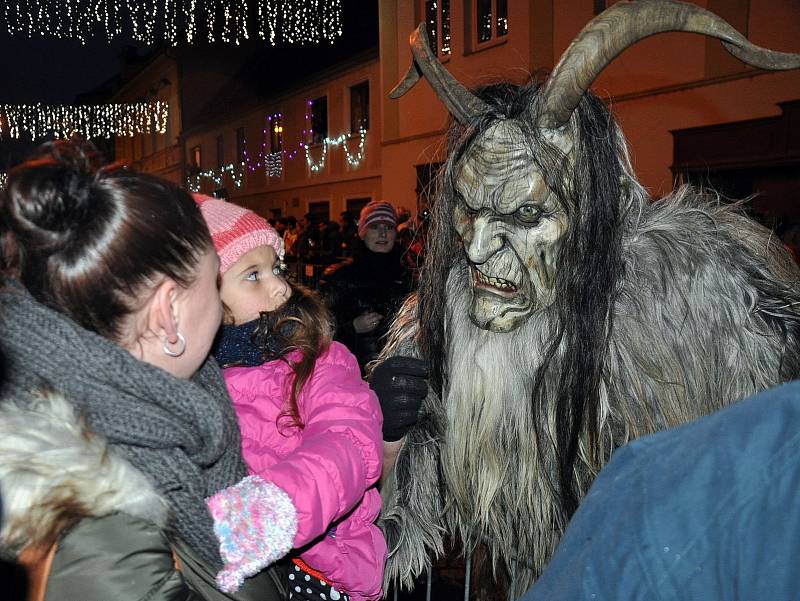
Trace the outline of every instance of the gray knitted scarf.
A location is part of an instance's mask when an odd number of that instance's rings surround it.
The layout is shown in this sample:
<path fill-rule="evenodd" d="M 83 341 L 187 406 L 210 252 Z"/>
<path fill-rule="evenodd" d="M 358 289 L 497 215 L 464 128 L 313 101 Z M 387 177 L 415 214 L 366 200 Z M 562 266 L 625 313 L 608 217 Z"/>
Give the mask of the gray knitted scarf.
<path fill-rule="evenodd" d="M 246 469 L 241 458 L 238 424 L 218 366 L 210 358 L 190 381 L 179 379 L 160 369 L 138 360 L 116 344 L 79 326 L 69 318 L 38 303 L 22 288 L 8 284 L 0 292 L 0 351 L 4 359 L 0 398 L 23 398 L 42 385 L 60 391 L 85 417 L 91 429 L 107 438 L 112 448 L 145 474 L 170 505 L 174 515 L 174 526 L 180 536 L 213 567 L 221 567 L 221 561 L 210 515 L 204 498 L 246 476 Z"/>

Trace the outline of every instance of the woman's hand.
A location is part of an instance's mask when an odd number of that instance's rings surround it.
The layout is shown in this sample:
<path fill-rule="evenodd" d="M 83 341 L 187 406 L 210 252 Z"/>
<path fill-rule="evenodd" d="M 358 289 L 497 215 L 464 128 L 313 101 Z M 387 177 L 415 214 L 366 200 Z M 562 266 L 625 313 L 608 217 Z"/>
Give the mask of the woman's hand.
<path fill-rule="evenodd" d="M 369 312 L 355 318 L 352 323 L 354 329 L 357 334 L 363 334 L 371 332 L 377 328 L 384 316 L 376 312 Z"/>

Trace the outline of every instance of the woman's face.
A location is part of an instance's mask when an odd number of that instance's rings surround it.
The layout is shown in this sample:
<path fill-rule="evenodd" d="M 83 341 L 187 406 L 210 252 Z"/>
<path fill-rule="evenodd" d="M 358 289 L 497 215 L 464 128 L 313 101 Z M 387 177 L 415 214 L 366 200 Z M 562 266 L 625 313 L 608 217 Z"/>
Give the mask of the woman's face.
<path fill-rule="evenodd" d="M 291 294 L 290 286 L 282 276 L 278 275 L 277 264 L 277 256 L 272 246 L 260 246 L 243 255 L 222 275 L 220 294 L 223 302 L 229 311 L 233 324 L 242 324 L 258 318 L 261 312 L 269 312 L 280 308 L 288 299 Z"/>
<path fill-rule="evenodd" d="M 218 286 L 218 277 L 219 261 L 213 248 L 204 254 L 199 262 L 197 277 L 190 287 L 181 291 L 178 328 L 186 341 L 186 351 L 176 359 L 176 370 L 170 370 L 180 377 L 190 377 L 200 368 L 209 353 L 222 319 L 222 308 Z"/>
<path fill-rule="evenodd" d="M 397 234 L 395 227 L 387 223 L 373 223 L 367 227 L 364 242 L 367 247 L 371 252 L 380 253 L 388 253 L 392 251 L 396 240 Z"/>

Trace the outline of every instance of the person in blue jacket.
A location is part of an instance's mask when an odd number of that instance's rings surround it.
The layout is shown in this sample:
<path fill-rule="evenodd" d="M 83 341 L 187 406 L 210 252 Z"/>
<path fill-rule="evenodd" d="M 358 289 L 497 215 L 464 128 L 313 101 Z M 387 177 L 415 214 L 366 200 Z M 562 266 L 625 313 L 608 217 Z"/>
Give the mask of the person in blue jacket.
<path fill-rule="evenodd" d="M 689 424 L 638 439 L 617 450 L 598 477 L 570 523 L 556 553 L 535 585 L 522 597 L 522 601 L 609 600 L 800 600 L 800 380 L 769 390 Z"/>

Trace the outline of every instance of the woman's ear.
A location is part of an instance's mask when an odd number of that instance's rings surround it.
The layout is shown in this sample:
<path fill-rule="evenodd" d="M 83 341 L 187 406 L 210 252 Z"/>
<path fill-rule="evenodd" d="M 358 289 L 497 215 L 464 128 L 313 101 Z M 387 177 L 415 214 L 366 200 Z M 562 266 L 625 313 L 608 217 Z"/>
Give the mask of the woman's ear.
<path fill-rule="evenodd" d="M 159 337 L 166 336 L 167 342 L 174 345 L 178 340 L 179 328 L 178 330 L 179 316 L 176 300 L 179 292 L 179 288 L 176 282 L 170 278 L 165 278 L 157 287 L 149 304 L 148 324 L 151 331 L 156 333 Z"/>

